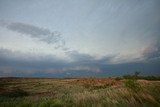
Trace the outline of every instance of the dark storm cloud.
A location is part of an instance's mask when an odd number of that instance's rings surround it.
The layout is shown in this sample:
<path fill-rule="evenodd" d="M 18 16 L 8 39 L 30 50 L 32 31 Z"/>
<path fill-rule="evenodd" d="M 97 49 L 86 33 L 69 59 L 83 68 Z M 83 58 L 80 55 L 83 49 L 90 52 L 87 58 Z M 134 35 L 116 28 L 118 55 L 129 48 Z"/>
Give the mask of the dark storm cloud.
<path fill-rule="evenodd" d="M 79 51 L 70 51 L 65 53 L 67 54 L 65 55 L 68 55 L 74 63 L 72 64 L 77 64 L 85 66 L 84 65 L 92 66 L 92 67 L 101 65 L 102 64 L 111 64 L 113 60 L 118 56 L 116 55 L 111 55 L 105 56 L 101 58 L 95 58 L 95 57 L 88 54 L 77 52 Z"/>
<path fill-rule="evenodd" d="M 104 76 L 119 76 L 131 74 L 134 74 L 135 71 L 139 71 L 141 75 L 158 75 L 156 76 L 160 75 L 159 71 L 160 67 L 159 64 L 160 66 L 160 61 L 159 59 L 155 59 L 157 60 L 153 60 L 148 62 L 138 61 L 140 62 L 132 62 L 120 64 L 114 64 L 102 65 L 101 64 L 100 69 L 103 71 L 101 72 L 96 76 L 106 77 Z"/>
<path fill-rule="evenodd" d="M 79 51 L 69 51 L 65 53 L 76 62 L 79 61 L 77 62 L 82 61 L 83 62 L 88 61 L 92 62 L 92 61 L 96 60 L 95 57 L 92 56 L 88 54 L 77 52 Z M 102 62 L 106 62 L 107 61 L 108 62 L 112 60 L 110 59 L 114 59 L 113 58 L 117 56 L 115 55 L 111 55 L 113 56 L 106 56 L 101 59 L 99 59 L 96 61 Z"/>
<path fill-rule="evenodd" d="M 4 49 L 0 49 L 0 75 L 3 76 L 13 75 L 11 76 L 20 75 L 22 74 L 22 76 L 35 74 L 39 74 L 40 75 L 43 71 L 43 74 L 53 73 L 59 72 L 60 74 L 59 68 L 65 65 L 65 63 L 61 60 L 58 59 L 53 56 L 43 56 L 45 57 L 37 56 L 30 56 L 29 54 L 25 54 L 18 52 L 14 52 L 10 50 Z"/>
<path fill-rule="evenodd" d="M 50 74 L 56 76 L 61 75 L 62 77 L 73 76 L 81 76 L 85 74 L 85 72 L 87 76 L 95 74 L 95 75 L 100 72 L 101 72 L 100 66 L 101 66 L 105 63 L 107 63 L 108 59 L 111 59 L 106 57 L 98 60 L 91 56 L 87 54 L 80 53 L 76 51 L 73 51 L 69 53 L 69 57 L 74 60 L 72 61 L 74 62 L 69 62 L 65 60 L 61 60 L 56 58 L 57 57 L 51 56 L 40 57 L 36 56 L 28 56 L 30 55 L 26 53 L 26 54 L 19 52 L 17 52 L 6 49 L 1 48 L 0 51 L 0 68 L 1 76 L 9 75 L 21 75 L 25 76 L 32 75 L 32 76 L 36 74 L 38 76 L 43 74 L 44 76 L 48 74 Z"/>
<path fill-rule="evenodd" d="M 0 76 L 10 76 L 8 75 L 17 76 L 26 76 L 30 75 L 32 76 L 36 74 L 37 76 L 42 75 L 40 74 L 46 75 L 50 74 L 56 76 L 61 74 L 62 75 L 63 73 L 63 76 L 68 75 L 68 72 L 72 71 L 76 71 L 80 73 L 81 71 L 81 73 L 85 71 L 86 72 L 100 72 L 100 69 L 96 66 L 92 66 L 88 64 L 84 65 L 80 63 L 73 63 L 75 62 L 70 63 L 64 60 L 57 59 L 55 56 L 46 56 L 42 57 L 38 56 L 30 56 L 30 55 L 26 53 L 26 54 L 18 52 L 13 51 L 6 49 L 1 48 L 0 51 Z"/>
<path fill-rule="evenodd" d="M 87 54 L 81 53 L 80 53 L 77 51 L 69 51 L 71 52 L 66 52 L 67 55 L 76 62 L 79 61 L 83 61 L 81 62 L 86 61 L 90 61 L 94 59 L 95 58 Z"/>
<path fill-rule="evenodd" d="M 6 49 L 1 48 L 0 51 L 0 76 L 36 76 L 57 77 L 70 77 L 91 76 L 113 76 L 129 74 L 134 73 L 134 71 L 139 70 L 142 74 L 147 75 L 156 75 L 160 74 L 158 73 L 160 68 L 159 63 L 160 65 L 160 59 L 156 58 L 153 59 L 147 62 L 143 61 L 125 63 L 121 64 L 110 64 L 111 60 L 117 56 L 107 56 L 100 59 L 95 59 L 94 57 L 87 54 L 80 53 L 76 51 L 70 53 L 70 58 L 72 58 L 74 62 L 69 62 L 65 60 L 62 60 L 58 59 L 54 56 L 45 56 L 43 57 L 30 55 L 26 53 L 26 54 L 19 52 L 13 51 Z M 147 57 L 147 55 L 145 56 L 149 59 L 151 57 Z M 154 51 L 151 52 L 154 53 Z"/>
<path fill-rule="evenodd" d="M 71 77 L 76 76 L 100 76 L 100 77 L 111 76 L 124 75 L 133 73 L 138 70 L 139 71 L 140 71 L 142 75 L 159 75 L 160 63 L 159 53 L 159 49 L 158 46 L 154 46 L 155 49 L 150 48 L 148 48 L 153 50 L 147 50 L 145 56 L 144 54 L 145 59 L 143 60 L 136 60 L 138 61 L 124 63 L 112 64 L 112 60 L 113 60 L 118 56 L 116 55 L 102 57 L 101 59 L 95 59 L 94 57 L 87 54 L 80 53 L 76 51 L 72 52 L 69 53 L 70 57 L 74 59 L 75 62 L 70 64 L 73 65 L 68 67 L 67 66 L 66 73 L 69 72 L 70 75 L 71 73 Z M 89 66 L 89 68 L 93 68 L 94 69 L 93 71 L 95 72 L 87 72 L 86 75 L 82 72 L 81 71 L 81 70 L 83 71 L 84 68 L 83 69 L 79 70 L 80 68 L 81 67 L 86 67 L 84 66 Z M 76 68 L 77 70 L 79 72 L 76 72 Z M 79 65 L 78 66 L 78 67 L 75 66 Z M 74 69 L 74 70 L 71 69 L 75 68 Z M 75 67 L 72 67 L 73 66 Z M 87 70 L 87 67 L 86 68 Z"/>

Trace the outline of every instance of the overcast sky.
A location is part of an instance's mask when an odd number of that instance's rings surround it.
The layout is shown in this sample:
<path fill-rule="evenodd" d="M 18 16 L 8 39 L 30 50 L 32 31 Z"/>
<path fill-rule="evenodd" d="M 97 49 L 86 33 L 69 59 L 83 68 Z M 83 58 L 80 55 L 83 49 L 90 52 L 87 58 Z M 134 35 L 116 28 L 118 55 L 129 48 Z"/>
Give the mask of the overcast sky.
<path fill-rule="evenodd" d="M 160 0 L 0 0 L 0 76 L 35 76 L 64 77 L 97 76 L 109 76 L 129 74 L 137 70 L 141 71 L 142 74 L 147 75 L 160 75 L 160 4 Z"/>

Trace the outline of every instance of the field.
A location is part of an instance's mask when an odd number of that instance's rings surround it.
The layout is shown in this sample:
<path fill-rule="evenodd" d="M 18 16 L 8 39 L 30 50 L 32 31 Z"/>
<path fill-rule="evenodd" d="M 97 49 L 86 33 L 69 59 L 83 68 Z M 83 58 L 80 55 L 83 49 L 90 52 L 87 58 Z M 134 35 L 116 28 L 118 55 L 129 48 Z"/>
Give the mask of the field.
<path fill-rule="evenodd" d="M 134 80 L 115 78 L 69 78 L 64 79 L 46 78 L 0 78 L 0 107 L 125 107 L 160 107 L 160 81 L 140 80 Z"/>

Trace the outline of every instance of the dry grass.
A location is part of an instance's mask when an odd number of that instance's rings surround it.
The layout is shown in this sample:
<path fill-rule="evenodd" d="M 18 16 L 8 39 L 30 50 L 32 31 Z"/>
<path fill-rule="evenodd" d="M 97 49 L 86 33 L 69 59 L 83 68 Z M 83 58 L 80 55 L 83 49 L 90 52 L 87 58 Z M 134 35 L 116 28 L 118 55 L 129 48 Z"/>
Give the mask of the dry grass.
<path fill-rule="evenodd" d="M 0 81 L 0 107 L 24 107 L 22 106 L 29 107 L 57 107 L 59 106 L 66 107 L 118 107 L 130 106 L 131 107 L 156 107 L 160 106 L 160 81 L 156 81 L 138 80 L 138 82 L 141 86 L 142 89 L 136 92 L 131 90 L 127 88 L 124 84 L 126 80 L 117 80 L 113 78 L 85 78 L 63 79 L 52 79 L 44 78 L 46 79 L 40 78 L 19 78 L 15 79 L 7 78 L 1 78 Z M 10 95 L 12 92 L 13 96 L 11 97 L 6 95 Z M 14 91 L 18 89 L 21 89 L 17 91 Z"/>

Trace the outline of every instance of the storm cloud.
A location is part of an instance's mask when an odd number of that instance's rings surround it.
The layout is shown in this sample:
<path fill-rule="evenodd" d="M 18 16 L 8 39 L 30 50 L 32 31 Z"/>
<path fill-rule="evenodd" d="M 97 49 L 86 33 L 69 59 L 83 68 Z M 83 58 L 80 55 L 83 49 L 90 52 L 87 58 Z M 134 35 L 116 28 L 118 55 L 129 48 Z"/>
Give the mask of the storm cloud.
<path fill-rule="evenodd" d="M 104 77 L 106 76 L 123 75 L 132 73 L 136 70 L 140 70 L 143 75 L 159 75 L 160 65 L 160 12 L 160 0 L 120 0 L 122 1 L 114 0 L 91 0 L 66 0 L 46 0 L 42 1 L 38 0 L 28 0 L 30 1 L 22 0 L 17 0 L 13 1 L 5 0 L 0 2 L 0 72 L 0 76 L 29 76 L 62 77 L 98 76 Z"/>
<path fill-rule="evenodd" d="M 6 27 L 8 29 L 22 34 L 23 35 L 32 37 L 30 38 L 35 38 L 48 44 L 56 44 L 55 48 L 64 48 L 65 42 L 65 41 L 62 37 L 60 32 L 56 31 L 51 32 L 49 29 L 41 28 L 33 25 L 17 22 L 7 22 L 3 20 L 2 19 L 0 24 L 2 27 Z"/>

